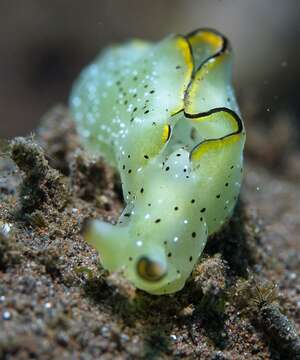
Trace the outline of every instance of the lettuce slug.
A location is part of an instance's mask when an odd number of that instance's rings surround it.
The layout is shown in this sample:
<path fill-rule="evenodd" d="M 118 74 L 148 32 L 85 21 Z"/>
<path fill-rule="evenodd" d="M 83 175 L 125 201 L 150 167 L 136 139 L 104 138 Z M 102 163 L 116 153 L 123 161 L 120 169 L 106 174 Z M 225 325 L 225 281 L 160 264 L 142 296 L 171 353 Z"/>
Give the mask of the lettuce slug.
<path fill-rule="evenodd" d="M 86 240 L 99 251 L 102 265 L 110 271 L 121 270 L 135 286 L 152 294 L 163 294 L 172 293 L 182 289 L 194 266 L 202 252 L 209 235 L 219 230 L 230 217 L 238 197 L 241 185 L 245 132 L 231 83 L 232 57 L 228 40 L 218 32 L 208 29 L 199 29 L 185 36 L 171 35 L 157 43 L 134 40 L 123 45 L 110 47 L 83 71 L 73 88 L 70 100 L 70 107 L 83 143 L 90 152 L 103 155 L 107 162 L 119 170 L 126 206 L 116 226 L 96 219 L 91 223 L 86 234 Z"/>

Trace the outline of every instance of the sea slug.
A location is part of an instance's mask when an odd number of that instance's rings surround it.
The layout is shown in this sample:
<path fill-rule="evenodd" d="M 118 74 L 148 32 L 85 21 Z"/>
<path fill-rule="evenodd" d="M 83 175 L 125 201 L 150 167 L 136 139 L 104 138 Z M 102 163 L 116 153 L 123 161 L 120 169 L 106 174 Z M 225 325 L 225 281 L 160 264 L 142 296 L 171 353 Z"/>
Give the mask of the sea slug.
<path fill-rule="evenodd" d="M 134 40 L 122 45 L 109 47 L 83 71 L 73 88 L 70 100 L 71 110 L 83 143 L 90 152 L 103 155 L 107 162 L 119 170 L 126 206 L 116 226 L 96 219 L 92 222 L 86 234 L 86 240 L 98 250 L 102 264 L 108 271 L 121 271 L 135 286 L 152 294 L 163 294 L 172 293 L 182 289 L 194 266 L 202 252 L 209 235 L 218 231 L 231 215 L 239 195 L 243 169 L 243 151 L 245 140 L 245 131 L 231 83 L 232 56 L 228 40 L 216 31 L 208 29 L 199 29 L 185 36 L 171 35 L 157 43 Z"/>

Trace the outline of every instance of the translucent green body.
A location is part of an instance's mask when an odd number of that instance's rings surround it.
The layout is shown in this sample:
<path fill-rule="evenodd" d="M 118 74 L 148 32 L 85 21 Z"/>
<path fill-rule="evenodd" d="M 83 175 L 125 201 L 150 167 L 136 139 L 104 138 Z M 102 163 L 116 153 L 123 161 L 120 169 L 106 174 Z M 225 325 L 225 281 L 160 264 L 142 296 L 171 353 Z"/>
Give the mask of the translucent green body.
<path fill-rule="evenodd" d="M 240 191 L 245 134 L 231 85 L 231 56 L 227 40 L 218 33 L 203 29 L 185 36 L 171 36 L 154 45 L 136 40 L 121 46 L 110 48 L 83 71 L 73 89 L 71 97 L 71 109 L 77 124 L 78 131 L 86 148 L 94 154 L 102 154 L 110 164 L 116 167 L 120 173 L 126 206 L 117 224 L 112 225 L 99 220 L 93 222 L 85 237 L 99 252 L 102 265 L 110 271 L 123 271 L 125 276 L 139 288 L 154 294 L 172 293 L 181 289 L 202 252 L 209 235 L 217 231 L 231 215 Z"/>

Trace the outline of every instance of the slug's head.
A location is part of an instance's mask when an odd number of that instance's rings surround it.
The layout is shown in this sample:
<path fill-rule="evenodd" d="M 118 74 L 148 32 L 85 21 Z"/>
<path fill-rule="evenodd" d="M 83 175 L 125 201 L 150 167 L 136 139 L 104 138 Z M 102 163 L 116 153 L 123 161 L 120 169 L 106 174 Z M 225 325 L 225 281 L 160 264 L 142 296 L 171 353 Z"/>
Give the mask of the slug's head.
<path fill-rule="evenodd" d="M 170 293 L 180 290 L 184 285 L 205 245 L 207 237 L 207 230 L 205 220 L 201 212 L 202 204 L 194 195 L 199 191 L 198 186 L 188 174 L 189 168 L 188 153 L 184 150 L 178 150 L 168 158 L 163 167 L 153 164 L 153 168 L 145 170 L 150 172 L 141 175 L 144 184 L 135 187 L 135 196 L 124 210 L 117 225 L 113 225 L 97 220 L 92 222 L 86 234 L 86 240 L 98 250 L 102 265 L 109 271 L 123 271 L 124 275 L 138 288 L 153 294 L 163 294 Z"/>
<path fill-rule="evenodd" d="M 135 237 L 134 233 L 136 229 L 132 226 L 113 225 L 97 220 L 89 224 L 85 236 L 86 240 L 98 250 L 101 262 L 105 269 L 112 271 L 122 271 L 125 277 L 130 281 L 138 288 L 153 294 L 162 294 L 176 291 L 184 285 L 185 280 L 170 260 L 169 255 L 164 244 L 160 245 L 155 234 L 152 234 L 153 240 L 152 242 L 143 237 Z"/>

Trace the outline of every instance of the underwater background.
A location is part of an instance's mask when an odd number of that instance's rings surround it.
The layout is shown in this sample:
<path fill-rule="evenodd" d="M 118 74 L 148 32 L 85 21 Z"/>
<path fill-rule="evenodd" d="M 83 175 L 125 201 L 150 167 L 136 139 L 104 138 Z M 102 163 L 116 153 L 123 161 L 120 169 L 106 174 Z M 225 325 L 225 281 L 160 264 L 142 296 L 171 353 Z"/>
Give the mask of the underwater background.
<path fill-rule="evenodd" d="M 120 42 L 133 37 L 157 40 L 172 32 L 185 33 L 199 27 L 212 27 L 224 33 L 231 41 L 235 54 L 234 78 L 243 113 L 249 124 L 248 117 L 263 124 L 274 121 L 280 116 L 287 117 L 295 125 L 300 109 L 297 101 L 300 76 L 299 63 L 299 49 L 300 34 L 299 17 L 300 5 L 298 0 L 291 0 L 287 2 L 277 0 L 177 0 L 167 1 L 155 0 L 151 1 L 141 0 L 91 0 L 87 2 L 81 1 L 56 0 L 44 2 L 29 0 L 22 2 L 1 0 L 0 5 L 0 102 L 0 136 L 5 137 L 26 134 L 35 128 L 42 114 L 54 104 L 67 100 L 71 85 L 82 67 L 93 59 L 103 47 L 113 42 Z"/>

